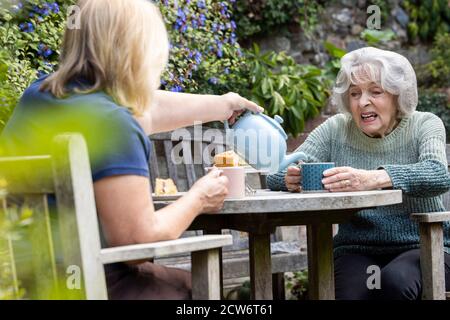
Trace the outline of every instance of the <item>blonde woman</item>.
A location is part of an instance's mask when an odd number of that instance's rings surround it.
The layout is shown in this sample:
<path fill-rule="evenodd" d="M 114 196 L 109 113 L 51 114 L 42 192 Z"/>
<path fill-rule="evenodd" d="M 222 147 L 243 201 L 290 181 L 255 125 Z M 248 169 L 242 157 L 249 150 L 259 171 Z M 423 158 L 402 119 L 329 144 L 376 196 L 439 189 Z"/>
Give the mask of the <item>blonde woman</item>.
<path fill-rule="evenodd" d="M 97 208 L 105 244 L 111 246 L 144 243 L 178 238 L 196 216 L 206 211 L 210 212 L 220 210 L 227 192 L 226 179 L 216 169 L 198 181 L 184 197 L 164 209 L 155 212 L 151 198 L 148 167 L 147 161 L 151 152 L 148 134 L 191 125 L 196 121 L 232 120 L 245 109 L 263 111 L 260 107 L 232 92 L 223 96 L 182 94 L 158 91 L 160 76 L 168 60 L 168 37 L 159 10 L 148 0 L 80 0 L 80 29 L 66 29 L 58 71 L 38 80 L 27 89 L 2 135 L 3 147 L 10 153 L 42 154 L 47 153 L 51 136 L 61 131 L 77 131 L 82 133 L 87 141 L 90 154 Z M 190 299 L 190 277 L 187 272 L 156 266 L 148 261 L 137 265 L 114 264 L 106 268 L 109 297 L 113 299 Z"/>

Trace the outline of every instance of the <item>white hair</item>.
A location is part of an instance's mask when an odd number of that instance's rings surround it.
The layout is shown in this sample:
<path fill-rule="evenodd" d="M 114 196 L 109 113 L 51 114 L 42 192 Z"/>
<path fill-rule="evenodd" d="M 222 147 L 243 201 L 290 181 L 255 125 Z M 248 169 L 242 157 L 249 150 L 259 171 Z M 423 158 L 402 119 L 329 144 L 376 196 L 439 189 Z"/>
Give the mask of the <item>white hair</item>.
<path fill-rule="evenodd" d="M 384 90 L 398 97 L 398 117 L 404 117 L 410 115 L 415 111 L 418 102 L 417 83 L 415 72 L 409 61 L 403 56 L 395 52 L 383 50 L 371 47 L 364 47 L 348 53 L 341 58 L 341 67 L 336 80 L 332 95 L 332 103 L 336 105 L 341 112 L 346 113 L 350 113 L 348 94 L 348 90 L 351 84 L 358 84 L 370 82 L 374 82 L 381 86 Z"/>

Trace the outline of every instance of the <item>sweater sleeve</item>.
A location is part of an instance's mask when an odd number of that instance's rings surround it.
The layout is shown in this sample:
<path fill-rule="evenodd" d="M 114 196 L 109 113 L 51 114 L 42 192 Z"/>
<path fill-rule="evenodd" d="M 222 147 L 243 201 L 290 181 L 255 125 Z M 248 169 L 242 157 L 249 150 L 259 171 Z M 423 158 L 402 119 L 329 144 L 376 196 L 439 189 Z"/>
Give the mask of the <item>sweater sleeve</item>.
<path fill-rule="evenodd" d="M 418 162 L 413 164 L 400 165 L 390 164 L 381 166 L 379 169 L 385 169 L 390 177 L 394 188 L 402 190 L 407 195 L 417 197 L 430 197 L 437 196 L 446 192 L 450 189 L 450 177 L 448 173 L 446 155 L 445 151 L 446 147 L 446 139 L 445 128 L 441 120 L 434 115 L 430 115 L 422 124 L 418 135 L 419 143 L 419 153 Z"/>
<path fill-rule="evenodd" d="M 294 152 L 302 152 L 306 154 L 307 158 L 305 162 L 330 162 L 330 133 L 333 129 L 333 127 L 338 126 L 337 122 L 343 119 L 343 115 L 336 115 L 326 121 L 311 132 L 303 144 L 297 148 Z M 274 174 L 268 175 L 266 180 L 268 188 L 273 191 L 288 191 L 285 184 L 285 177 L 287 169 L 281 171 Z M 289 165 L 292 166 L 298 165 L 296 162 Z"/>

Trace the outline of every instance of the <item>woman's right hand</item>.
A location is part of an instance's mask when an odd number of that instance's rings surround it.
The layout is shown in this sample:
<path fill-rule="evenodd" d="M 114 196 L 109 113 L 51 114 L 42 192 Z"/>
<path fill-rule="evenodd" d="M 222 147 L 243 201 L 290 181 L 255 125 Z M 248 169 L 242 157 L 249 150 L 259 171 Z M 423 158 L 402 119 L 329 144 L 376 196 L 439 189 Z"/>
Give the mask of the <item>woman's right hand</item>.
<path fill-rule="evenodd" d="M 301 192 L 302 189 L 300 184 L 301 176 L 301 168 L 296 166 L 292 166 L 288 167 L 287 172 L 285 176 L 285 182 L 287 189 L 291 192 Z"/>
<path fill-rule="evenodd" d="M 202 212 L 209 212 L 207 213 L 217 212 L 222 209 L 224 200 L 228 193 L 227 185 L 228 181 L 227 177 L 222 175 L 222 171 L 214 167 L 209 173 L 197 181 L 192 187 L 189 192 L 193 193 L 199 198 L 202 203 Z"/>

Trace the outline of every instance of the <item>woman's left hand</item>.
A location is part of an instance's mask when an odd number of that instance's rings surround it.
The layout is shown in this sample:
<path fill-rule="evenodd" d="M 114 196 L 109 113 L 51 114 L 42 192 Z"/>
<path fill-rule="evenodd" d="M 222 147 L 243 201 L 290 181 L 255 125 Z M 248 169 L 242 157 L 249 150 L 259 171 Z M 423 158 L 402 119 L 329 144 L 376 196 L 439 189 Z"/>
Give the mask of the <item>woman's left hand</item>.
<path fill-rule="evenodd" d="M 230 124 L 233 124 L 238 116 L 242 114 L 245 110 L 249 110 L 255 112 L 262 112 L 265 110 L 259 106 L 255 103 L 243 97 L 238 94 L 233 92 L 228 92 L 230 93 L 225 94 L 220 97 L 227 107 L 227 111 L 226 118 L 220 120 L 228 120 Z"/>
<path fill-rule="evenodd" d="M 326 190 L 330 190 L 332 192 L 361 191 L 373 190 L 389 186 L 392 186 L 391 181 L 389 176 L 385 170 L 367 170 L 357 169 L 350 167 L 336 167 L 324 171 L 324 177 L 322 181 Z"/>

